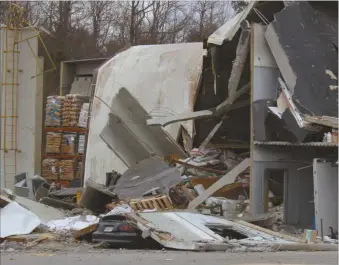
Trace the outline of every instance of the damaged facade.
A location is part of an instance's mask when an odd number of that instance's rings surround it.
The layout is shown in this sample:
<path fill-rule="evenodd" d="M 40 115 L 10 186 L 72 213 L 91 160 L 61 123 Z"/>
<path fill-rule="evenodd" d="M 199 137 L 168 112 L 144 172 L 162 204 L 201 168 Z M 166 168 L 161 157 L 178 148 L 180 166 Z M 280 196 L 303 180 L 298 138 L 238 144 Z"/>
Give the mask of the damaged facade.
<path fill-rule="evenodd" d="M 322 180 L 332 186 L 331 193 L 338 199 L 337 180 L 337 150 L 338 146 L 337 133 L 338 126 L 337 49 L 337 2 L 296 2 L 290 5 L 283 2 L 251 2 L 248 8 L 209 37 L 208 42 L 208 55 L 205 60 L 210 60 L 203 70 L 204 84 L 200 88 L 195 110 L 205 109 L 222 103 L 223 98 L 228 98 L 232 95 L 234 71 L 241 69 L 241 78 L 238 82 L 238 92 L 247 82 L 251 84 L 251 89 L 233 104 L 247 100 L 248 105 L 229 112 L 222 117 L 223 124 L 210 140 L 211 145 L 237 148 L 240 142 L 250 150 L 251 166 L 250 198 L 252 215 L 257 215 L 268 211 L 269 195 L 274 182 L 281 184 L 280 193 L 284 202 L 284 222 L 305 228 L 315 227 L 320 232 L 320 219 L 332 219 L 331 225 L 323 227 L 325 233 L 329 232 L 330 227 L 337 229 L 337 200 L 326 202 L 331 205 L 332 213 L 327 217 L 318 217 L 320 211 L 317 194 L 320 188 L 315 168 L 321 160 L 332 173 L 330 179 Z M 210 129 L 220 122 L 220 118 L 195 120 L 196 136 L 194 140 L 197 147 L 208 135 Z M 244 45 L 248 45 L 248 56 L 238 57 L 238 50 L 246 51 Z M 250 36 L 247 27 L 243 27 L 245 21 L 251 25 Z M 331 139 L 324 139 L 324 133 L 329 134 Z M 209 67 L 212 63 L 214 72 Z"/>
<path fill-rule="evenodd" d="M 129 244 L 143 245 L 150 240 L 159 246 L 172 249 L 204 251 L 211 250 L 337 250 L 338 227 L 338 106 L 337 11 L 337 2 L 315 2 L 251 1 L 245 9 L 211 35 L 204 43 L 140 46 L 133 47 L 115 56 L 98 68 L 91 82 L 92 97 L 88 104 L 89 121 L 86 130 L 88 141 L 84 154 L 84 188 L 64 189 L 40 179 L 18 176 L 14 195 L 3 190 L 1 215 L 11 216 L 14 210 L 31 221 L 21 234 L 27 234 L 44 225 L 51 232 L 71 231 L 77 240 L 89 236 L 93 242 L 109 243 L 119 247 Z M 82 214 L 67 218 L 61 211 L 50 212 L 55 217 L 44 219 L 39 210 L 46 205 Z M 6 222 L 3 238 L 15 235 L 10 223 Z M 284 226 L 294 228 L 294 233 L 282 233 Z M 35 201 L 30 208 L 24 207 L 28 198 Z"/>

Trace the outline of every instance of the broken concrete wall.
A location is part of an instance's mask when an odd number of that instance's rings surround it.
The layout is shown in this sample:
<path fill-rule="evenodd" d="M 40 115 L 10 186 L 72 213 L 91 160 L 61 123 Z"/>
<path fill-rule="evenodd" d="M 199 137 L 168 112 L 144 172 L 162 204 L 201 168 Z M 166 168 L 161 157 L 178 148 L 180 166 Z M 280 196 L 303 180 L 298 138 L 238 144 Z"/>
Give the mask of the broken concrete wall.
<path fill-rule="evenodd" d="M 321 222 L 323 225 L 323 229 L 324 235 L 330 234 L 329 227 L 331 227 L 335 230 L 338 230 L 338 166 L 332 161 L 328 161 L 319 159 L 315 159 L 313 164 L 314 180 L 314 200 L 315 206 L 316 228 L 318 235 L 321 235 Z"/>
<path fill-rule="evenodd" d="M 150 115 L 170 115 L 174 113 L 181 113 L 192 110 L 192 100 L 199 78 L 201 72 L 202 58 L 203 52 L 202 43 L 192 43 L 188 44 L 155 45 L 143 46 L 135 46 L 117 55 L 110 60 L 99 69 L 92 111 L 86 159 L 85 174 L 85 180 L 91 177 L 96 181 L 103 184 L 105 180 L 106 173 L 113 169 L 121 173 L 125 171 L 127 167 L 107 146 L 105 142 L 99 136 L 106 124 L 113 97 L 121 87 L 126 87 L 131 94 L 135 97 Z M 175 140 L 178 135 L 180 123 L 167 126 L 166 129 Z M 189 133 L 192 134 L 192 122 L 188 121 L 183 124 Z M 102 102 L 103 100 L 107 105 Z"/>
<path fill-rule="evenodd" d="M 312 162 L 315 157 L 333 157 L 337 156 L 337 152 L 336 148 L 293 147 L 283 146 L 268 146 L 254 145 L 250 195 L 251 201 L 251 208 L 252 214 L 260 214 L 265 212 L 265 179 L 266 169 L 280 169 L 285 170 L 284 189 L 284 203 L 285 207 L 284 214 L 286 224 L 300 225 L 306 228 L 312 227 L 314 220 L 314 204 L 312 203 L 313 197 L 313 182 L 311 166 Z M 310 166 L 307 168 L 304 166 Z"/>

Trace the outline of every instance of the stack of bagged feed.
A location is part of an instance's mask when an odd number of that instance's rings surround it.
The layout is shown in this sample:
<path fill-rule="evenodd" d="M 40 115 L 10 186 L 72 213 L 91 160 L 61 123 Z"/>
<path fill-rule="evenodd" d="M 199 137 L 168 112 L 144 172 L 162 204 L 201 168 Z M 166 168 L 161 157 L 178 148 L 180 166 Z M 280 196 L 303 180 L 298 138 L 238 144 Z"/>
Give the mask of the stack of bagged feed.
<path fill-rule="evenodd" d="M 78 148 L 78 152 L 79 154 L 83 154 L 84 153 L 85 143 L 85 135 L 79 135 Z"/>
<path fill-rule="evenodd" d="M 73 180 L 75 175 L 76 167 L 76 161 L 74 160 L 60 160 L 59 162 L 60 176 L 60 180 Z"/>
<path fill-rule="evenodd" d="M 89 103 L 84 103 L 82 106 L 80 113 L 78 126 L 84 128 L 88 127 L 87 126 L 88 117 L 89 111 Z"/>
<path fill-rule="evenodd" d="M 68 134 L 63 134 L 62 138 L 61 149 L 61 153 L 66 154 L 75 154 L 77 149 L 76 140 L 77 137 L 75 133 L 70 133 Z"/>
<path fill-rule="evenodd" d="M 88 101 L 88 97 L 86 97 L 76 94 L 67 94 L 65 98 L 62 111 L 62 117 L 63 123 L 61 124 L 65 127 L 77 127 L 78 125 L 80 113 L 84 101 Z"/>
<path fill-rule="evenodd" d="M 45 111 L 45 126 L 48 127 L 60 127 L 62 123 L 61 124 L 61 119 L 62 117 L 61 112 L 63 108 L 63 105 L 65 97 L 61 96 L 48 96 L 47 99 Z"/>
<path fill-rule="evenodd" d="M 60 153 L 60 148 L 62 139 L 62 135 L 63 134 L 59 133 L 48 132 L 46 136 L 46 145 L 45 152 L 48 153 Z"/>
<path fill-rule="evenodd" d="M 58 180 L 59 174 L 59 160 L 55 159 L 44 159 L 42 163 L 42 177 L 46 179 L 47 180 Z"/>

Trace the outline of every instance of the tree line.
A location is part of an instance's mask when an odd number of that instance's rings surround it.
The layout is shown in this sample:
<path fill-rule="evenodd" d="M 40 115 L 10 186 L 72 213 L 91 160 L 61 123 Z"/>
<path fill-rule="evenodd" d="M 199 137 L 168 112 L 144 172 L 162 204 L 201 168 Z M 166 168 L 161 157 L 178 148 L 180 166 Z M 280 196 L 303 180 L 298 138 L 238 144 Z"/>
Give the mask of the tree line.
<path fill-rule="evenodd" d="M 247 1 L 124 1 L 11 1 L 25 8 L 25 18 L 31 24 L 44 29 L 43 36 L 47 43 L 47 47 L 56 59 L 73 59 L 97 57 L 112 55 L 122 49 L 136 45 L 159 44 L 201 41 L 223 24 L 246 5 Z M 0 21 L 6 25 L 6 13 L 11 2 L 0 1 Z"/>
<path fill-rule="evenodd" d="M 57 94 L 59 90 L 60 66 L 61 61 L 91 58 L 110 57 L 117 53 L 135 45 L 167 44 L 172 43 L 195 42 L 201 42 L 233 16 L 247 5 L 247 1 L 5 1 L 0 1 L 0 23 L 8 24 L 9 8 L 11 2 L 24 8 L 24 20 L 39 29 L 41 37 L 56 67 L 56 71 L 44 73 L 44 85 L 46 94 Z M 44 67 L 45 71 L 53 66 L 40 42 L 39 49 L 39 56 L 44 56 Z"/>

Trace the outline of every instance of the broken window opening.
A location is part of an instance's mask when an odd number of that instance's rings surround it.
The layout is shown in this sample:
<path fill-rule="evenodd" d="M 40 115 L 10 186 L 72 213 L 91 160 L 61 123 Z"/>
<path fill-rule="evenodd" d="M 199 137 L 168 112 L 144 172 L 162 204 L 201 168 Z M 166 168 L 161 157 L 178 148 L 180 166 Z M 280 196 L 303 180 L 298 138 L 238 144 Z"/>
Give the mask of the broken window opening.
<path fill-rule="evenodd" d="M 241 240 L 239 239 L 244 239 L 248 238 L 247 236 L 237 231 L 236 231 L 229 227 L 216 226 L 210 225 L 206 225 L 207 227 L 215 233 L 224 238 L 228 238 L 229 240 L 236 239 Z"/>
<path fill-rule="evenodd" d="M 284 169 L 266 169 L 265 174 L 265 183 L 264 204 L 265 212 L 267 212 L 274 207 L 278 206 L 283 204 L 284 200 L 284 190 L 285 180 L 286 170 Z"/>

